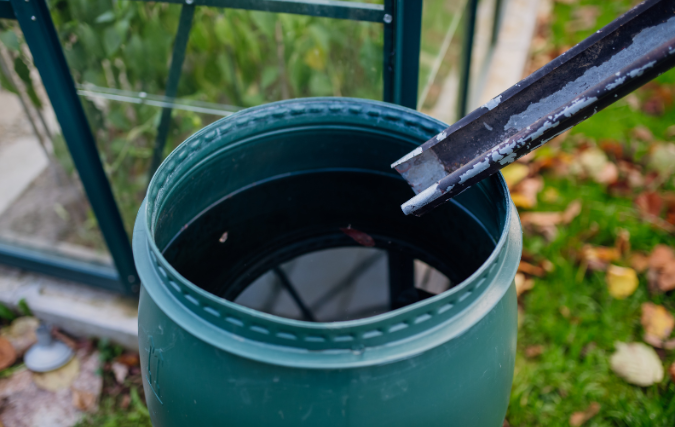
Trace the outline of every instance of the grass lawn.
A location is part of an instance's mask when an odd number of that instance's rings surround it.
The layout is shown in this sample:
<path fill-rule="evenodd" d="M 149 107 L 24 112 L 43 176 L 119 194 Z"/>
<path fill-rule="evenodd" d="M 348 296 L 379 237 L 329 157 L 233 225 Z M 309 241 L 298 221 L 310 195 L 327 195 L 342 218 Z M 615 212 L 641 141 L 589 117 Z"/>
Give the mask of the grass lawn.
<path fill-rule="evenodd" d="M 507 420 L 511 426 L 569 426 L 572 413 L 585 410 L 593 402 L 597 402 L 601 410 L 583 426 L 675 426 L 675 385 L 667 373 L 660 383 L 647 387 L 632 386 L 612 372 L 609 361 L 615 342 L 642 342 L 641 304 L 647 302 L 663 305 L 671 313 L 675 312 L 675 299 L 671 293 L 650 294 L 645 273 L 639 274 L 639 286 L 635 293 L 625 299 L 616 299 L 609 294 L 604 271 L 586 269 L 577 256 L 584 245 L 613 247 L 620 229 L 630 232 L 631 251 L 649 254 L 657 243 L 675 247 L 674 235 L 643 220 L 633 200 L 645 188 L 637 188 L 615 194 L 607 186 L 579 176 L 542 172 L 544 185 L 535 211 L 561 211 L 573 200 L 581 200 L 583 208 L 580 215 L 568 225 L 558 227 L 557 237 L 550 241 L 535 233 L 525 233 L 524 246 L 527 252 L 550 260 L 556 269 L 542 278 L 534 278 L 534 288 L 520 297 L 522 325 L 519 331 L 516 370 Z M 563 141 L 539 156 L 560 156 L 565 153 L 574 157 L 582 145 L 589 147 L 621 147 L 625 158 L 641 166 L 644 173 L 649 173 L 649 153 L 662 141 L 673 141 L 674 135 L 667 129 L 675 123 L 675 109 L 667 95 L 675 88 L 675 74 L 672 70 L 630 97 L 610 107 L 573 129 Z M 580 0 L 555 3 L 545 44 L 537 54 L 557 53 L 577 43 L 627 10 L 635 2 L 623 1 Z M 673 189 L 672 176 L 667 175 L 650 189 L 657 194 L 666 194 Z M 655 137 L 651 142 L 636 138 L 634 128 L 648 128 Z M 675 358 L 671 351 L 658 350 L 666 371 Z M 625 257 L 611 262 L 616 265 L 631 266 Z"/>

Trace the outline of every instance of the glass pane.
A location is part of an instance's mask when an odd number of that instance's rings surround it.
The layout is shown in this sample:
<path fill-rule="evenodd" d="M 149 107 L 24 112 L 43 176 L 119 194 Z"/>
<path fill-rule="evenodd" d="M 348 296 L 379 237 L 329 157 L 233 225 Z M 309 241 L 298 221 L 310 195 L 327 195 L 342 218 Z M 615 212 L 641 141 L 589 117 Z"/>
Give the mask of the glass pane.
<path fill-rule="evenodd" d="M 382 99 L 383 24 L 285 14 L 205 7 L 196 7 L 176 99 L 163 98 L 182 5 L 127 1 L 108 2 L 82 2 L 63 0 L 51 12 L 98 144 L 102 158 L 129 234 L 148 181 L 148 170 L 163 106 L 175 105 L 164 156 L 188 136 L 209 123 L 242 108 L 283 99 L 314 96 L 345 96 Z"/>
<path fill-rule="evenodd" d="M 36 249 L 83 260 L 112 265 L 111 260 L 86 197 L 83 192 L 82 185 L 61 137 L 49 103 L 39 85 L 39 81 L 33 76 L 34 87 L 19 85 L 16 73 L 10 73 L 31 113 L 26 114 L 18 95 L 10 92 L 3 88 L 0 92 L 0 242 Z M 0 54 L 5 64 L 19 55 L 15 52 L 10 52 L 0 49 Z M 33 91 L 42 104 L 43 109 L 37 109 L 26 92 Z M 7 74 L 3 74 L 4 87 L 8 88 Z M 29 117 L 40 133 L 35 133 Z M 45 132 L 45 122 L 50 132 Z"/>
<path fill-rule="evenodd" d="M 469 98 L 469 112 L 479 106 L 481 96 L 481 92 L 485 85 L 492 49 L 494 22 L 496 16 L 497 0 L 479 0 L 478 4 L 474 37 L 474 43 L 472 53 Z"/>
<path fill-rule="evenodd" d="M 423 7 L 423 16 L 421 41 L 419 85 L 418 109 L 447 123 L 453 123 L 457 118 L 457 108 L 461 70 L 464 33 L 466 0 L 425 0 Z"/>

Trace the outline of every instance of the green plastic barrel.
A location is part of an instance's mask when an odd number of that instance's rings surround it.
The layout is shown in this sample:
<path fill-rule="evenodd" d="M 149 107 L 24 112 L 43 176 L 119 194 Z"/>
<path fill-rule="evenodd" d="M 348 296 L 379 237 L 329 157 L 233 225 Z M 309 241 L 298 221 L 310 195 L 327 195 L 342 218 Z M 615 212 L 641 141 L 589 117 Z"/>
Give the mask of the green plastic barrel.
<path fill-rule="evenodd" d="M 341 98 L 315 98 L 280 102 L 249 109 L 216 122 L 191 136 L 169 155 L 153 178 L 135 224 L 133 249 L 142 284 L 139 309 L 139 346 L 147 406 L 155 426 L 479 426 L 501 426 L 507 409 L 514 368 L 517 328 L 517 305 L 514 278 L 520 258 L 522 243 L 520 223 L 500 173 L 483 181 L 422 218 L 404 216 L 399 205 L 414 194 L 389 165 L 447 126 L 416 111 L 380 102 Z M 336 248 L 360 248 L 364 246 L 389 254 L 389 282 L 398 280 L 396 267 L 405 274 L 410 259 L 420 260 L 447 277 L 452 286 L 444 292 L 350 320 L 310 322 L 267 313 L 234 302 L 255 281 L 278 266 L 309 253 Z M 325 284 L 312 281 L 311 289 L 319 293 Z"/>

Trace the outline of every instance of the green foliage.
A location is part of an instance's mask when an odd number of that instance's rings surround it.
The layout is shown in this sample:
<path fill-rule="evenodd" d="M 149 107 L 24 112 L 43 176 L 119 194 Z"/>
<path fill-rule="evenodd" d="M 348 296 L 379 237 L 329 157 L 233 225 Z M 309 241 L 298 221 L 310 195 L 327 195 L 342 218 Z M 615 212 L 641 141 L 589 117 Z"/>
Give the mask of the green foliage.
<path fill-rule="evenodd" d="M 15 320 L 16 316 L 7 306 L 2 303 L 0 303 L 0 319 L 3 319 L 9 321 Z"/>
<path fill-rule="evenodd" d="M 18 309 L 20 313 L 24 316 L 33 316 L 33 314 L 25 299 L 26 298 L 21 298 L 18 303 Z"/>

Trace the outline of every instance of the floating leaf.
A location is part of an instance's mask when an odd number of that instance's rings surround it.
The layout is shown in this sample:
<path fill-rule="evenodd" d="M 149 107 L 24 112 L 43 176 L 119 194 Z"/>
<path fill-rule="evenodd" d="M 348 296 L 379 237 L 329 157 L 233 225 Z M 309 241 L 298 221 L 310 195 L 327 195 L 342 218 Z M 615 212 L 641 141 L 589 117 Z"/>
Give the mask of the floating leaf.
<path fill-rule="evenodd" d="M 637 288 L 638 284 L 638 280 L 636 272 L 631 268 L 620 267 L 615 265 L 609 265 L 607 269 L 606 280 L 609 292 L 612 296 L 618 299 L 623 299 L 633 294 Z"/>
<path fill-rule="evenodd" d="M 361 231 L 351 228 L 351 225 L 346 228 L 340 228 L 341 231 L 350 237 L 356 242 L 362 246 L 371 247 L 375 246 L 375 242 L 373 238 L 369 235 Z"/>
<path fill-rule="evenodd" d="M 626 343 L 619 342 L 615 343 L 617 350 L 610 358 L 610 365 L 612 370 L 620 377 L 631 384 L 645 387 L 659 382 L 663 379 L 664 373 L 663 367 L 659 358 L 654 349 L 642 343 Z"/>
<path fill-rule="evenodd" d="M 592 402 L 584 411 L 576 412 L 571 415 L 569 420 L 570 426 L 574 427 L 578 427 L 582 425 L 599 413 L 601 406 L 596 402 Z"/>

